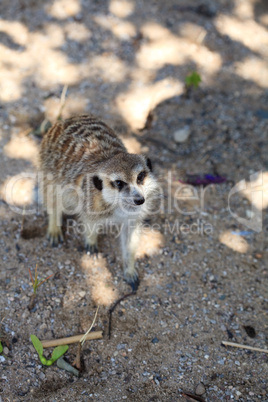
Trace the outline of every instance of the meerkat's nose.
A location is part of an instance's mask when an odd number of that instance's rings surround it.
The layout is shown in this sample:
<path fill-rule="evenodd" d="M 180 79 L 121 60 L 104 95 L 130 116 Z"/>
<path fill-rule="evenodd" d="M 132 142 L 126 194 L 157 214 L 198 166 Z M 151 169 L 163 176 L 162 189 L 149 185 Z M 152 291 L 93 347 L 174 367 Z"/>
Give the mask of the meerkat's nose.
<path fill-rule="evenodd" d="M 144 197 L 136 197 L 138 198 L 134 198 L 134 202 L 136 205 L 140 205 L 144 203 L 145 201 Z"/>

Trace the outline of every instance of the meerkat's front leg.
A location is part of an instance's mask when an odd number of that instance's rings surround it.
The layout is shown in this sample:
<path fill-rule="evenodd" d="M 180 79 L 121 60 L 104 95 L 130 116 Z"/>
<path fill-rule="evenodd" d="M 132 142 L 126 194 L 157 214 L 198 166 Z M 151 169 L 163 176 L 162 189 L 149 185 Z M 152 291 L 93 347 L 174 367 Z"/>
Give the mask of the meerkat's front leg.
<path fill-rule="evenodd" d="M 47 198 L 46 203 L 49 220 L 47 235 L 47 237 L 53 247 L 57 247 L 59 242 L 63 242 L 62 225 L 62 210 L 61 203 L 58 197 L 54 186 L 50 186 L 53 188 L 48 189 L 47 194 Z"/>
<path fill-rule="evenodd" d="M 124 277 L 127 282 L 131 287 L 133 291 L 136 291 L 139 285 L 139 280 L 138 273 L 135 267 L 135 256 L 139 245 L 140 233 L 140 226 L 136 221 L 133 227 L 130 223 L 124 223 L 122 226 L 120 235 L 122 252 L 124 271 Z"/>
<path fill-rule="evenodd" d="M 47 237 L 53 247 L 57 247 L 59 242 L 63 242 L 63 236 L 61 226 L 62 215 L 61 212 L 57 211 L 52 211 L 49 215 L 49 222 L 48 226 Z"/>
<path fill-rule="evenodd" d="M 88 252 L 90 254 L 98 254 L 98 241 L 97 243 L 98 237 L 97 227 L 96 223 L 86 220 L 85 222 L 84 220 L 85 227 L 85 231 L 84 235 L 85 241 L 85 246 L 86 252 Z"/>

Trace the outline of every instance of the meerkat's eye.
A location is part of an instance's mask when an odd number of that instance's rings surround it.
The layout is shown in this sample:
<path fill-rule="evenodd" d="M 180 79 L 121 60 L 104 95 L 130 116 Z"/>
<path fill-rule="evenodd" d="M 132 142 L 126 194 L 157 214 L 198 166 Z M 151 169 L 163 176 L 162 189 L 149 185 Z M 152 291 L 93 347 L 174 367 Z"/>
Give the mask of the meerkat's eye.
<path fill-rule="evenodd" d="M 142 171 L 142 173 L 141 171 L 137 177 L 137 184 L 142 184 L 146 175 L 146 172 Z"/>
<path fill-rule="evenodd" d="M 112 185 L 118 189 L 119 191 L 123 189 L 124 186 L 125 188 L 126 183 L 124 181 L 118 180 L 116 180 L 112 182 Z"/>

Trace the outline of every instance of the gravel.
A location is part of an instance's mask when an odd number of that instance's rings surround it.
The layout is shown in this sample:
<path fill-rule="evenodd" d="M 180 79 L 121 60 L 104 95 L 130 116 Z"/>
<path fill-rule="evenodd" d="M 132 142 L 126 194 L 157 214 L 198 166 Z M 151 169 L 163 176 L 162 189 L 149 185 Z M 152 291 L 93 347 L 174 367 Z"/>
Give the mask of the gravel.
<path fill-rule="evenodd" d="M 0 357 L 0 400 L 69 401 L 107 400 L 164 401 L 183 400 L 182 393 L 187 391 L 201 395 L 208 401 L 267 401 L 267 354 L 221 346 L 223 339 L 267 349 L 267 309 L 268 223 L 266 209 L 262 211 L 263 228 L 259 233 L 246 227 L 231 214 L 228 208 L 228 195 L 235 184 L 243 180 L 249 183 L 251 175 L 257 172 L 267 173 L 267 73 L 267 35 L 261 2 L 222 0 L 216 4 L 169 0 L 164 2 L 128 1 L 95 2 L 79 1 L 31 2 L 26 6 L 21 2 L 2 0 L 0 7 L 1 31 L 0 152 L 0 305 L 1 339 L 4 349 Z M 117 306 L 113 314 L 111 340 L 107 336 L 108 311 L 112 302 L 131 291 L 123 279 L 120 253 L 115 236 L 102 235 L 100 239 L 101 258 L 87 266 L 80 235 L 66 234 L 64 244 L 52 250 L 45 238 L 47 219 L 42 209 L 36 206 L 35 215 L 19 214 L 8 204 L 3 189 L 7 179 L 24 172 L 35 172 L 40 137 L 26 134 L 46 119 L 54 122 L 59 110 L 61 93 L 65 83 L 68 88 L 63 118 L 80 113 L 97 113 L 117 131 L 132 152 L 141 151 L 149 154 L 165 195 L 161 209 L 150 218 L 150 228 L 156 230 L 145 235 L 137 263 L 141 281 L 137 294 L 126 299 Z M 55 366 L 43 367 L 30 340 L 31 333 L 42 339 L 59 338 L 84 333 L 92 322 L 98 303 L 100 308 L 94 330 L 105 330 L 104 339 L 85 343 L 83 350 L 83 370 L 79 378 Z M 227 179 L 225 183 L 204 188 L 195 187 L 185 199 L 178 182 L 188 174 L 219 174 Z M 232 212 L 242 217 L 252 219 L 250 200 L 239 192 L 230 198 Z M 29 269 L 33 272 L 37 263 L 39 279 L 55 275 L 39 287 L 34 308 L 28 309 L 32 292 Z M 184 88 L 185 76 L 197 70 L 202 79 L 200 87 L 186 94 Z M 20 207 L 29 183 L 25 182 L 12 193 Z M 74 361 L 77 351 L 72 344 L 65 356 L 69 363 Z M 46 359 L 53 350 L 45 350 Z"/>

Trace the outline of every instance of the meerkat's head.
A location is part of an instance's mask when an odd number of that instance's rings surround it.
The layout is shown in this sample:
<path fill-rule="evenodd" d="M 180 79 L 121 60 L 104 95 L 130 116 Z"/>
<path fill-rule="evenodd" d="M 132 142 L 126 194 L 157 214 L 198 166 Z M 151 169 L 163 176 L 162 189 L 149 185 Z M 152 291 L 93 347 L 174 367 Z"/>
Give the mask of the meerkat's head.
<path fill-rule="evenodd" d="M 152 173 L 152 165 L 150 159 L 142 155 L 130 154 L 124 152 L 116 155 L 104 163 L 101 170 L 98 175 L 93 176 L 93 184 L 97 190 L 102 191 L 102 196 L 105 202 L 122 215 L 141 214 L 145 214 L 149 212 L 152 198 L 157 187 L 155 178 Z"/>

